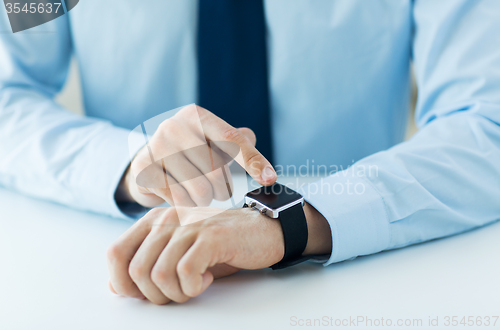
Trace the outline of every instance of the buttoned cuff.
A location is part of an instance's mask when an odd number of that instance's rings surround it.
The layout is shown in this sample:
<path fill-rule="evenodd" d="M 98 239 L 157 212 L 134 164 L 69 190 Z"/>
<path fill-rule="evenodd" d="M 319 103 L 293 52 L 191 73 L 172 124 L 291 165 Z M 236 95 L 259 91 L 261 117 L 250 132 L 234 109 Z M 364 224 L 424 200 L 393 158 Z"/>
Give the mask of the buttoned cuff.
<path fill-rule="evenodd" d="M 332 238 L 332 252 L 329 259 L 324 264 L 325 266 L 348 259 L 352 259 L 358 256 L 376 253 L 385 249 L 389 246 L 390 236 L 388 218 L 383 200 L 370 181 L 363 176 L 357 176 L 352 168 L 345 171 L 339 172 L 315 182 L 301 187 L 298 192 L 304 196 L 305 200 L 323 215 L 330 225 Z"/>

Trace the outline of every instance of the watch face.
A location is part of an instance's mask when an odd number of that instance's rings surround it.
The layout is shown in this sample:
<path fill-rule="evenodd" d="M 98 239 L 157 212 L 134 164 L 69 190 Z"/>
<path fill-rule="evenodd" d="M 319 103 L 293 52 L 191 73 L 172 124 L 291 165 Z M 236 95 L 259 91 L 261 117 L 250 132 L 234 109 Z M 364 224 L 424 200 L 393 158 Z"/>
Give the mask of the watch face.
<path fill-rule="evenodd" d="M 247 196 L 256 200 L 271 209 L 277 209 L 281 207 L 291 203 L 302 199 L 302 195 L 290 189 L 285 186 L 278 183 L 272 185 L 267 187 L 262 187 L 247 193 L 246 197 Z"/>

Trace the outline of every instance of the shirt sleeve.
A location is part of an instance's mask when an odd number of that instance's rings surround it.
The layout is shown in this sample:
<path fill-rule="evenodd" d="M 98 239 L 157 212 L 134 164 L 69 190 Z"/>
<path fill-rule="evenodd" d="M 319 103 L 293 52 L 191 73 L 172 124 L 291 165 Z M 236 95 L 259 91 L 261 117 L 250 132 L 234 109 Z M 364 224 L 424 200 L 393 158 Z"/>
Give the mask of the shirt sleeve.
<path fill-rule="evenodd" d="M 331 227 L 333 244 L 331 256 L 325 265 L 340 261 L 459 233 L 500 220 L 500 2 L 493 0 L 415 0 L 413 9 L 414 31 L 412 54 L 419 92 L 416 116 L 419 132 L 410 140 L 361 160 L 347 170 L 302 188 L 301 192 L 307 201 L 326 217 Z"/>
<path fill-rule="evenodd" d="M 128 142 L 130 132 L 104 121 L 80 116 L 70 113 L 55 103 L 54 97 L 61 89 L 67 76 L 69 64 L 72 54 L 72 44 L 70 36 L 67 17 L 64 16 L 25 32 L 11 33 L 6 12 L 1 10 L 0 36 L 0 185 L 16 190 L 25 194 L 49 200 L 84 210 L 88 210 L 118 217 L 126 217 L 115 202 L 114 194 L 123 173 L 130 162 Z"/>

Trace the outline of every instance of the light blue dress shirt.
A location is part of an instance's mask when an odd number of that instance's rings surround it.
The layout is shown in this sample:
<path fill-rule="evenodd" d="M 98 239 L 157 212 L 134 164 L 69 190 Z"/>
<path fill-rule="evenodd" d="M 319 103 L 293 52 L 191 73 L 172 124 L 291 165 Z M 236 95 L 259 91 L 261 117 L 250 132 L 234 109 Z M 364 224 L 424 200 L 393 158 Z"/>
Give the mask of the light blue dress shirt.
<path fill-rule="evenodd" d="M 301 191 L 309 202 L 327 218 L 332 229 L 333 251 L 327 264 L 458 233 L 493 222 L 500 217 L 500 0 L 319 0 L 311 1 L 267 0 L 265 4 L 268 33 L 273 140 L 277 164 L 300 166 L 312 161 L 317 165 L 353 167 L 330 176 L 318 186 L 304 186 Z M 196 26 L 197 2 L 193 0 L 84 0 L 68 14 L 27 32 L 11 34 L 5 10 L 0 11 L 0 184 L 30 195 L 48 199 L 79 208 L 123 217 L 114 200 L 115 189 L 129 161 L 127 141 L 129 130 L 155 115 L 196 101 Z M 86 118 L 71 114 L 56 104 L 52 98 L 61 90 L 67 76 L 70 59 L 74 54 L 80 66 Z M 408 114 L 411 62 L 415 70 L 419 91 L 416 119 L 420 130 L 411 140 L 402 143 Z"/>

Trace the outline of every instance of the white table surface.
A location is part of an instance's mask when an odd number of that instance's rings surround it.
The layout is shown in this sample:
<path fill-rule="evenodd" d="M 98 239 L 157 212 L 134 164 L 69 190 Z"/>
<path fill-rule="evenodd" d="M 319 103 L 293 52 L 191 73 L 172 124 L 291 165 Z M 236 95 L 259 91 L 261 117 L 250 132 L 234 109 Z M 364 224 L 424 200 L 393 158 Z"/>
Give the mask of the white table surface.
<path fill-rule="evenodd" d="M 204 294 L 182 305 L 174 304 L 159 306 L 143 301 L 119 297 L 110 293 L 107 287 L 108 275 L 105 259 L 105 248 L 130 226 L 129 222 L 74 210 L 58 205 L 26 197 L 0 188 L 0 329 L 264 329 L 301 328 L 294 321 L 326 317 L 336 319 L 363 316 L 373 319 L 391 320 L 420 318 L 424 321 L 422 329 L 427 328 L 429 317 L 439 317 L 440 328 L 455 328 L 443 326 L 445 316 L 491 316 L 500 314 L 500 223 L 459 235 L 398 250 L 385 252 L 326 267 L 308 263 L 282 271 L 243 271 L 230 277 L 216 281 Z M 495 326 L 481 328 L 500 328 L 500 320 Z"/>

